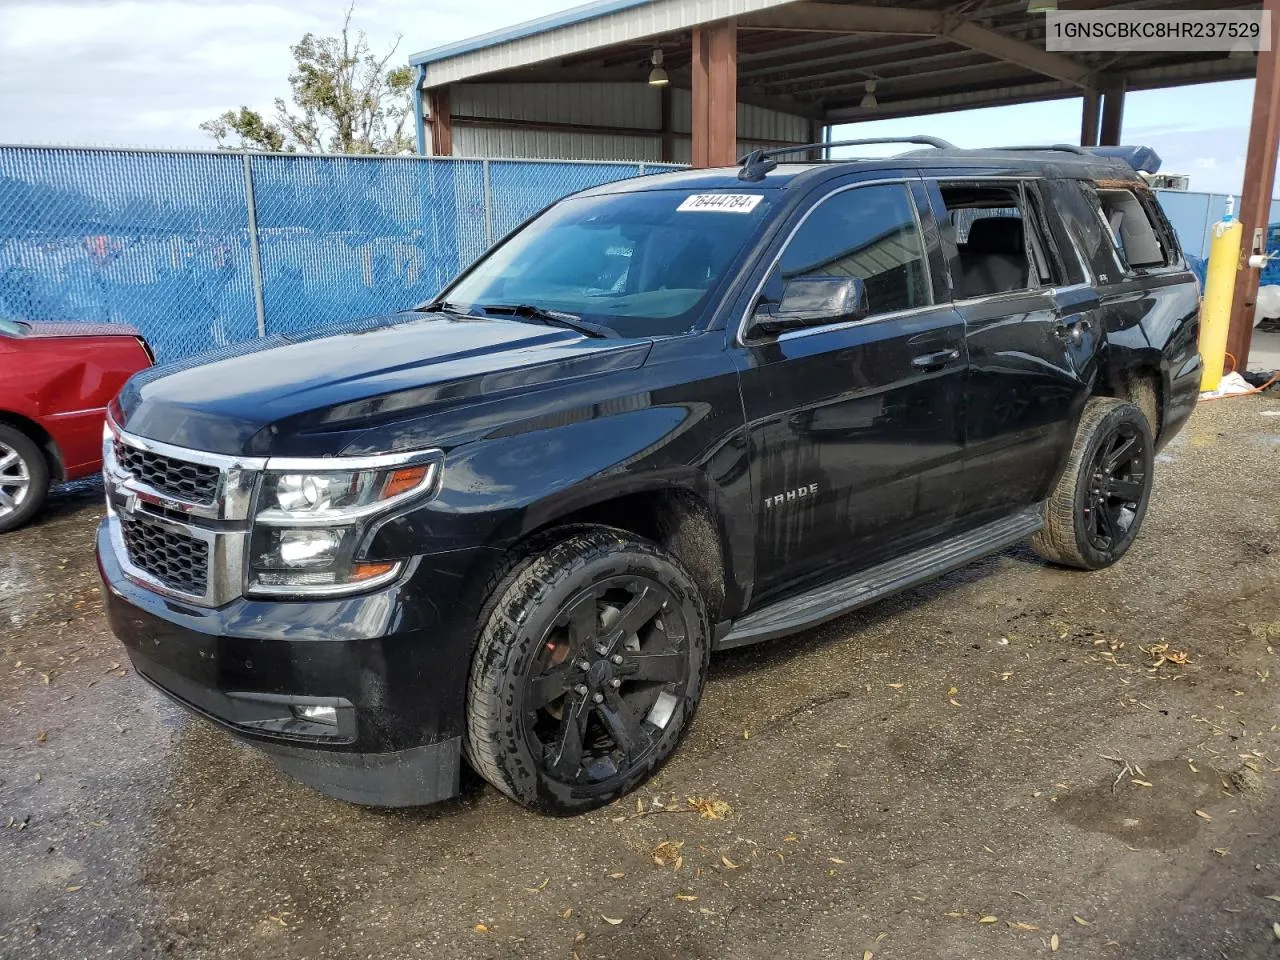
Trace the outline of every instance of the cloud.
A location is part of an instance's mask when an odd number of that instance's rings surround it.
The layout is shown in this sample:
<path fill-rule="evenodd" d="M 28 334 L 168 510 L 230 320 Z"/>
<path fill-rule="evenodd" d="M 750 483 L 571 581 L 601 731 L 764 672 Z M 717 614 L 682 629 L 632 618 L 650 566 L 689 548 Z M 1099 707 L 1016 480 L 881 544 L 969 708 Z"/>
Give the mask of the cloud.
<path fill-rule="evenodd" d="M 158 147 L 212 147 L 212 141 L 197 129 L 200 122 L 242 104 L 269 111 L 275 97 L 289 97 L 290 47 L 308 31 L 327 36 L 339 30 L 347 0 L 0 0 L 0 139 L 8 142 L 136 145 Z M 1249 82 L 1134 93 L 1130 99 L 1125 141 L 1152 144 L 1165 159 L 1165 171 L 1192 174 L 1193 190 L 1238 191 L 1243 178 L 1242 150 L 1247 137 Z M 403 34 L 396 60 L 403 63 L 413 53 L 566 8 L 572 0 L 357 0 L 353 23 L 367 32 L 374 50 L 384 50 Z M 1003 142 L 1057 142 L 1075 137 L 1079 124 L 1079 100 L 1054 102 L 895 121 L 873 121 L 845 131 L 850 135 L 932 132 L 973 147 Z"/>
<path fill-rule="evenodd" d="M 290 47 L 308 32 L 329 36 L 339 31 L 346 4 L 342 0 L 237 2 L 233 0 L 0 0 L 0 138 L 6 142 L 133 145 L 159 147 L 211 147 L 211 141 L 197 129 L 200 122 L 242 104 L 269 110 L 275 97 L 289 97 Z M 386 50 L 403 34 L 395 60 L 406 63 L 410 53 L 563 8 L 562 0 L 525 0 L 517 7 L 504 0 L 446 0 L 358 0 L 352 24 L 365 30 L 375 51 Z"/>
<path fill-rule="evenodd" d="M 1237 147 L 1247 141 L 1248 127 L 1226 126 L 1197 129 L 1178 129 L 1167 126 L 1146 127 L 1135 125 L 1125 131 L 1124 141 L 1152 146 L 1162 158 L 1161 172 L 1190 175 L 1190 189 L 1195 192 L 1238 193 L 1243 182 L 1244 157 Z"/>

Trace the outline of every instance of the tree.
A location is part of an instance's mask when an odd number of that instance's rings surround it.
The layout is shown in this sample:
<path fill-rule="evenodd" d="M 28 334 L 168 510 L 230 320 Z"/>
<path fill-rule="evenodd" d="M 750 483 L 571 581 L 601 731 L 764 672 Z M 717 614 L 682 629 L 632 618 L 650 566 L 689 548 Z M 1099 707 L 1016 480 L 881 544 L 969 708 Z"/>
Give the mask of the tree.
<path fill-rule="evenodd" d="M 293 106 L 276 97 L 274 119 L 268 120 L 261 113 L 242 105 L 198 126 L 215 139 L 220 149 L 255 149 L 276 152 L 330 152 L 368 154 L 391 154 L 411 152 L 414 144 L 405 127 L 412 112 L 411 92 L 414 77 L 409 66 L 388 67 L 400 44 L 400 35 L 381 59 L 372 53 L 364 30 L 351 31 L 354 2 L 347 9 L 340 36 L 318 38 L 309 32 L 291 49 L 296 69 L 289 75 Z"/>

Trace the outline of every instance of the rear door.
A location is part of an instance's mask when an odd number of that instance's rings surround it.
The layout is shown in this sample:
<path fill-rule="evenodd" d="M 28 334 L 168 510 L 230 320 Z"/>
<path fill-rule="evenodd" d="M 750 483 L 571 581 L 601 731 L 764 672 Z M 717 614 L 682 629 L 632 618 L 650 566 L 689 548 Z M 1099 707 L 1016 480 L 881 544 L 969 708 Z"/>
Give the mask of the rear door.
<path fill-rule="evenodd" d="M 943 265 L 932 218 L 921 218 L 906 180 L 823 187 L 830 192 L 805 209 L 762 276 L 745 318 L 761 303 L 778 303 L 786 280 L 803 276 L 857 275 L 866 283 L 871 312 L 864 320 L 758 336 L 746 322 L 733 344 L 747 419 L 756 506 L 756 598 L 840 568 L 863 566 L 944 532 L 955 513 L 963 463 L 961 399 L 965 366 L 963 323 L 949 302 L 937 296 L 932 283 Z"/>
<path fill-rule="evenodd" d="M 1151 427 L 1158 434 L 1163 421 L 1185 417 L 1198 389 L 1197 344 L 1198 293 L 1172 230 L 1147 186 L 1135 181 L 1111 181 L 1097 184 L 1087 181 L 1065 181 L 1055 184 L 1055 208 L 1061 211 L 1063 221 L 1077 239 L 1083 257 L 1094 276 L 1101 303 L 1101 323 L 1107 342 L 1107 374 L 1113 392 L 1123 395 L 1126 376 L 1156 377 L 1161 388 L 1155 409 L 1145 411 L 1156 418 Z M 1183 382 L 1177 390 L 1173 382 L 1180 374 Z"/>
<path fill-rule="evenodd" d="M 1077 262 L 1073 273 L 1068 265 L 1075 254 L 1050 225 L 1053 209 L 1037 180 L 979 178 L 935 181 L 929 187 L 942 229 L 942 242 L 951 266 L 956 310 L 963 316 L 969 365 L 965 389 L 965 480 L 962 512 L 972 524 L 1041 501 L 1048 495 L 1070 452 L 1076 422 L 1088 395 L 1101 344 L 1097 294 L 1089 283 L 1071 281 L 1082 276 Z"/>

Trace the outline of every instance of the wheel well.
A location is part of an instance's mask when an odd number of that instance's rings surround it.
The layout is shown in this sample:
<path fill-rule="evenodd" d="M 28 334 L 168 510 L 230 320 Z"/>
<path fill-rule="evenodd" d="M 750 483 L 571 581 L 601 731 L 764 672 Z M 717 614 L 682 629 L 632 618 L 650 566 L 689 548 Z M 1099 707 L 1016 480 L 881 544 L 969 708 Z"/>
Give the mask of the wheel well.
<path fill-rule="evenodd" d="M 0 410 L 0 422 L 21 431 L 41 447 L 48 465 L 51 480 L 58 482 L 65 480 L 65 468 L 58 448 L 46 430 L 33 420 L 8 411 Z"/>
<path fill-rule="evenodd" d="M 1139 408 L 1147 418 L 1150 425 L 1153 438 L 1158 440 L 1161 426 L 1164 400 L 1162 393 L 1162 379 L 1158 370 L 1150 367 L 1139 367 L 1122 372 L 1108 384 L 1101 385 L 1096 395 L 1112 397 L 1130 402 Z"/>
<path fill-rule="evenodd" d="M 540 535 L 563 526 L 589 524 L 615 527 L 655 542 L 677 557 L 691 574 L 703 597 L 709 618 L 714 622 L 719 618 L 725 595 L 724 547 L 713 515 L 708 505 L 694 494 L 677 489 L 630 494 L 599 503 L 559 518 L 533 532 Z"/>

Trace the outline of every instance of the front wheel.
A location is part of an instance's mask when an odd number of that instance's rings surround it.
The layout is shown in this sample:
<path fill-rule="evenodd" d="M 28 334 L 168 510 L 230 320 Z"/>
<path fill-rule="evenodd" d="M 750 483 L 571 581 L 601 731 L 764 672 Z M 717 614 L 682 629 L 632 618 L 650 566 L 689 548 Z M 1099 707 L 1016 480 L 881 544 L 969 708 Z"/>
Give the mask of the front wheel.
<path fill-rule="evenodd" d="M 498 584 L 491 599 L 472 666 L 468 697 L 467 755 L 475 769 L 495 787 L 527 807 L 552 815 L 571 815 L 601 807 L 647 781 L 674 750 L 697 709 L 706 675 L 710 644 L 705 607 L 695 583 L 678 560 L 654 544 L 610 528 L 584 528 L 515 565 Z"/>
<path fill-rule="evenodd" d="M 15 529 L 26 523 L 36 512 L 44 501 L 50 482 L 48 462 L 38 445 L 24 433 L 8 425 L 0 424 L 0 534 Z"/>
<path fill-rule="evenodd" d="M 1152 490 L 1154 458 L 1152 432 L 1146 415 L 1134 404 L 1110 398 L 1092 398 L 1085 407 L 1066 469 L 1045 506 L 1045 527 L 1032 538 L 1032 548 L 1048 561 L 1090 570 L 1110 566 L 1127 552 L 1142 525 Z"/>

